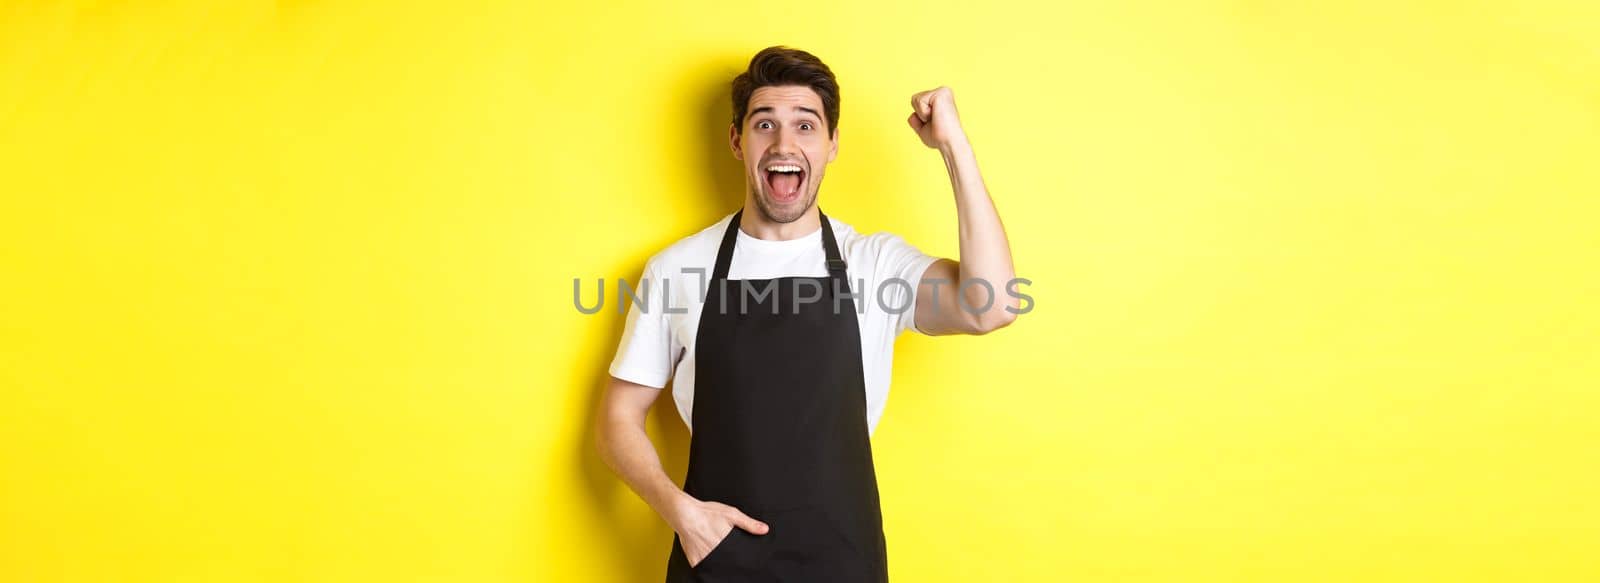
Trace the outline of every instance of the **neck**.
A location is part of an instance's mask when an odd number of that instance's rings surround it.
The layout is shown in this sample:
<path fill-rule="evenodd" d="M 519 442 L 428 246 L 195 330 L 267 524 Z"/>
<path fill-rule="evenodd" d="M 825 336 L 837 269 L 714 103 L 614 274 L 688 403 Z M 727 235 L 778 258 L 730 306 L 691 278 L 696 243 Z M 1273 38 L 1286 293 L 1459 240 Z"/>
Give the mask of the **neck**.
<path fill-rule="evenodd" d="M 755 201 L 747 198 L 745 210 L 740 219 L 740 230 L 753 237 L 765 240 L 793 240 L 810 234 L 821 228 L 819 208 L 814 204 L 808 208 L 800 218 L 788 223 L 779 223 L 768 220 Z"/>

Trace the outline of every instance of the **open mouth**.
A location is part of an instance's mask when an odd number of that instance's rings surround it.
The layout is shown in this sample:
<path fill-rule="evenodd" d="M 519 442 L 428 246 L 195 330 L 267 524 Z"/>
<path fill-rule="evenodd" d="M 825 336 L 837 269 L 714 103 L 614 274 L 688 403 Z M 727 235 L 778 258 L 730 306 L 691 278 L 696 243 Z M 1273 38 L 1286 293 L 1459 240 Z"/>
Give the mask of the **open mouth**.
<path fill-rule="evenodd" d="M 794 201 L 798 199 L 805 181 L 806 174 L 800 165 L 785 163 L 769 164 L 764 170 L 768 187 L 767 191 L 774 202 L 785 203 Z"/>

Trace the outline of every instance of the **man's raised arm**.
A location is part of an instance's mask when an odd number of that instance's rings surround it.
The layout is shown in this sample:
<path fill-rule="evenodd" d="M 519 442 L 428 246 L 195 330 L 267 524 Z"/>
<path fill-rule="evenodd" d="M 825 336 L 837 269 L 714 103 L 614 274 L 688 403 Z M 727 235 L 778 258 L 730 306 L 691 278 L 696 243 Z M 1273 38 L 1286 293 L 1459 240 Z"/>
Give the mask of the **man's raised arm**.
<path fill-rule="evenodd" d="M 983 334 L 1006 326 L 1015 319 L 1019 298 L 1007 291 L 1015 275 L 1009 244 L 1001 220 L 982 180 L 973 150 L 961 125 L 951 89 L 942 87 L 918 93 L 911 98 L 913 112 L 907 120 L 926 146 L 940 150 L 954 191 L 959 228 L 959 261 L 941 258 L 927 268 L 916 300 L 914 320 L 918 329 L 930 335 L 955 334 Z"/>

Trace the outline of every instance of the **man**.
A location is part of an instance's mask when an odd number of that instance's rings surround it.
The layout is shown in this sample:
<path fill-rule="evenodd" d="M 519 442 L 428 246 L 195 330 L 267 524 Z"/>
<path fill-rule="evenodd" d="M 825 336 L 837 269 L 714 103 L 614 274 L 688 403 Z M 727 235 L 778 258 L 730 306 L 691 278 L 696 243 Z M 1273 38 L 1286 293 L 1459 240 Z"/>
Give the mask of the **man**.
<path fill-rule="evenodd" d="M 732 84 L 734 116 L 728 133 L 733 157 L 744 164 L 747 189 L 743 208 L 651 257 L 638 286 L 643 297 L 630 308 L 600 415 L 597 445 L 604 459 L 676 532 L 667 568 L 668 582 L 777 581 L 886 582 L 885 542 L 869 439 L 887 400 L 894 338 L 905 329 L 928 334 L 984 334 L 1012 323 L 1019 296 L 1010 292 L 1014 274 L 1008 242 L 958 118 L 951 90 L 943 87 L 914 94 L 908 123 L 924 144 L 941 152 L 955 193 L 961 260 L 926 256 L 898 236 L 885 233 L 865 235 L 821 212 L 816 202 L 827 164 L 838 155 L 839 90 L 831 70 L 810 53 L 779 46 L 760 51 Z M 645 430 L 646 413 L 670 379 L 675 403 L 691 434 L 687 476 L 681 491 L 664 472 Z"/>

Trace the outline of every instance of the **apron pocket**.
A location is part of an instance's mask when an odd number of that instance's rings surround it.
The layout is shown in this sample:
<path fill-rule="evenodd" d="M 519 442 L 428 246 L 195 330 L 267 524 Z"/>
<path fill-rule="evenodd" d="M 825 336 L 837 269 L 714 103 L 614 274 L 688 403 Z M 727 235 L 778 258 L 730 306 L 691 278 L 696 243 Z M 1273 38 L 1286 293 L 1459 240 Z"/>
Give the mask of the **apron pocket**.
<path fill-rule="evenodd" d="M 691 571 L 705 575 L 718 574 L 737 574 L 751 572 L 760 567 L 764 559 L 765 537 L 771 535 L 754 535 L 735 525 L 731 531 L 699 562 L 691 567 Z"/>

